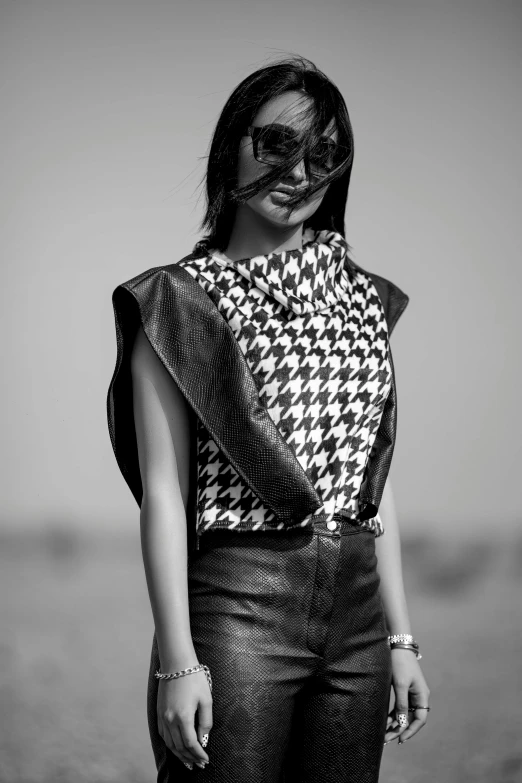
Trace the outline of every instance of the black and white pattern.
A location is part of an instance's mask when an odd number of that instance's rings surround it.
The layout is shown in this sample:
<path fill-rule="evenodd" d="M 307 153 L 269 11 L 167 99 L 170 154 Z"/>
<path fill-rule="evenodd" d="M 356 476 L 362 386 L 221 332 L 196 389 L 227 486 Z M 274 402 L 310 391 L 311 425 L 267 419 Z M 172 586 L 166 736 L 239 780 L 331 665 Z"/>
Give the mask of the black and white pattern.
<path fill-rule="evenodd" d="M 302 249 L 269 254 L 234 262 L 219 252 L 181 262 L 208 293 L 230 325 L 256 381 L 261 400 L 314 485 L 324 504 L 315 513 L 293 525 L 280 522 L 272 511 L 264 506 L 227 460 L 202 424 L 198 423 L 197 444 L 198 453 L 197 534 L 216 528 L 239 529 L 274 529 L 310 525 L 315 520 L 346 516 L 358 522 L 358 495 L 367 461 L 378 429 L 385 400 L 391 388 L 391 368 L 388 352 L 388 329 L 380 298 L 369 276 L 351 265 L 344 238 L 336 232 L 305 230 Z M 384 531 L 379 515 L 360 523 L 378 535 Z"/>

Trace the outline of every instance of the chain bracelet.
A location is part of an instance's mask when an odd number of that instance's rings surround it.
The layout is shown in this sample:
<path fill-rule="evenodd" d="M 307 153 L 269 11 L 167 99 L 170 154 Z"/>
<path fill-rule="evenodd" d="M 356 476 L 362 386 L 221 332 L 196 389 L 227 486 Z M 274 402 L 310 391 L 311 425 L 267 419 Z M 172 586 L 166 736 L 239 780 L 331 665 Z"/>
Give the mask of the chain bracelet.
<path fill-rule="evenodd" d="M 176 679 L 183 676 L 203 670 L 205 674 L 211 693 L 212 691 L 212 681 L 209 667 L 203 664 L 199 664 L 173 673 L 163 673 L 158 670 L 154 675 L 156 679 L 160 679 L 167 680 Z"/>

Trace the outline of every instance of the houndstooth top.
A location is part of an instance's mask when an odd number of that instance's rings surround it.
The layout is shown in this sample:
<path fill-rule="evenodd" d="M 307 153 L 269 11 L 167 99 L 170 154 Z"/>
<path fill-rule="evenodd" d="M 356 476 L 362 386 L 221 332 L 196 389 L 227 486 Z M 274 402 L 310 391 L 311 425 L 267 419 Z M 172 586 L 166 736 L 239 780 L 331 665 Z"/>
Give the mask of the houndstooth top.
<path fill-rule="evenodd" d="M 318 492 L 324 505 L 296 524 L 282 523 L 260 500 L 234 469 L 200 421 L 197 425 L 197 535 L 217 529 L 268 530 L 307 526 L 320 519 L 329 521 L 344 516 L 371 530 L 377 536 L 384 532 L 379 515 L 366 521 L 358 521 L 358 494 L 392 380 L 386 319 L 380 298 L 369 276 L 351 265 L 343 236 L 332 232 L 305 230 L 302 250 L 274 253 L 234 262 L 218 251 L 210 250 L 207 255 L 179 262 L 207 292 L 229 324 L 253 374 L 261 400 Z"/>

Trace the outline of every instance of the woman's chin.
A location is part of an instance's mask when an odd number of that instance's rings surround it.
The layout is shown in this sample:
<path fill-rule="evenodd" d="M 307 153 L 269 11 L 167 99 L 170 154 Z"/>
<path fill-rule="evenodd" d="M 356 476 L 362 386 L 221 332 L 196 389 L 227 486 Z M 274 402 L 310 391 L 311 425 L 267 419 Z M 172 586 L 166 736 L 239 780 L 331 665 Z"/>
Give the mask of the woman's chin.
<path fill-rule="evenodd" d="M 284 201 L 276 198 L 272 199 L 270 194 L 254 207 L 255 211 L 266 220 L 272 224 L 279 225 L 287 227 L 297 225 L 304 222 L 315 210 L 305 209 L 302 208 L 291 211 Z"/>

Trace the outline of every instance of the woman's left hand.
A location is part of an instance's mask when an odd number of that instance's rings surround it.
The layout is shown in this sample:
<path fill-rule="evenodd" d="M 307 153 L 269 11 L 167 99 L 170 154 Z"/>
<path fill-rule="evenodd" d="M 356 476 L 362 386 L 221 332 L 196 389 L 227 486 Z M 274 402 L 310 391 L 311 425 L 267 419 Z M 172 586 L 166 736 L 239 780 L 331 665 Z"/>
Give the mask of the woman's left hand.
<path fill-rule="evenodd" d="M 430 692 L 416 657 L 413 651 L 397 648 L 391 650 L 392 664 L 392 684 L 395 696 L 395 702 L 393 710 L 389 713 L 387 721 L 387 730 L 385 736 L 385 743 L 398 738 L 400 744 L 416 734 L 427 722 L 428 710 L 418 709 L 413 712 L 408 711 L 417 705 L 424 706 L 429 706 L 429 698 Z M 410 716 L 414 717 L 410 724 Z"/>

